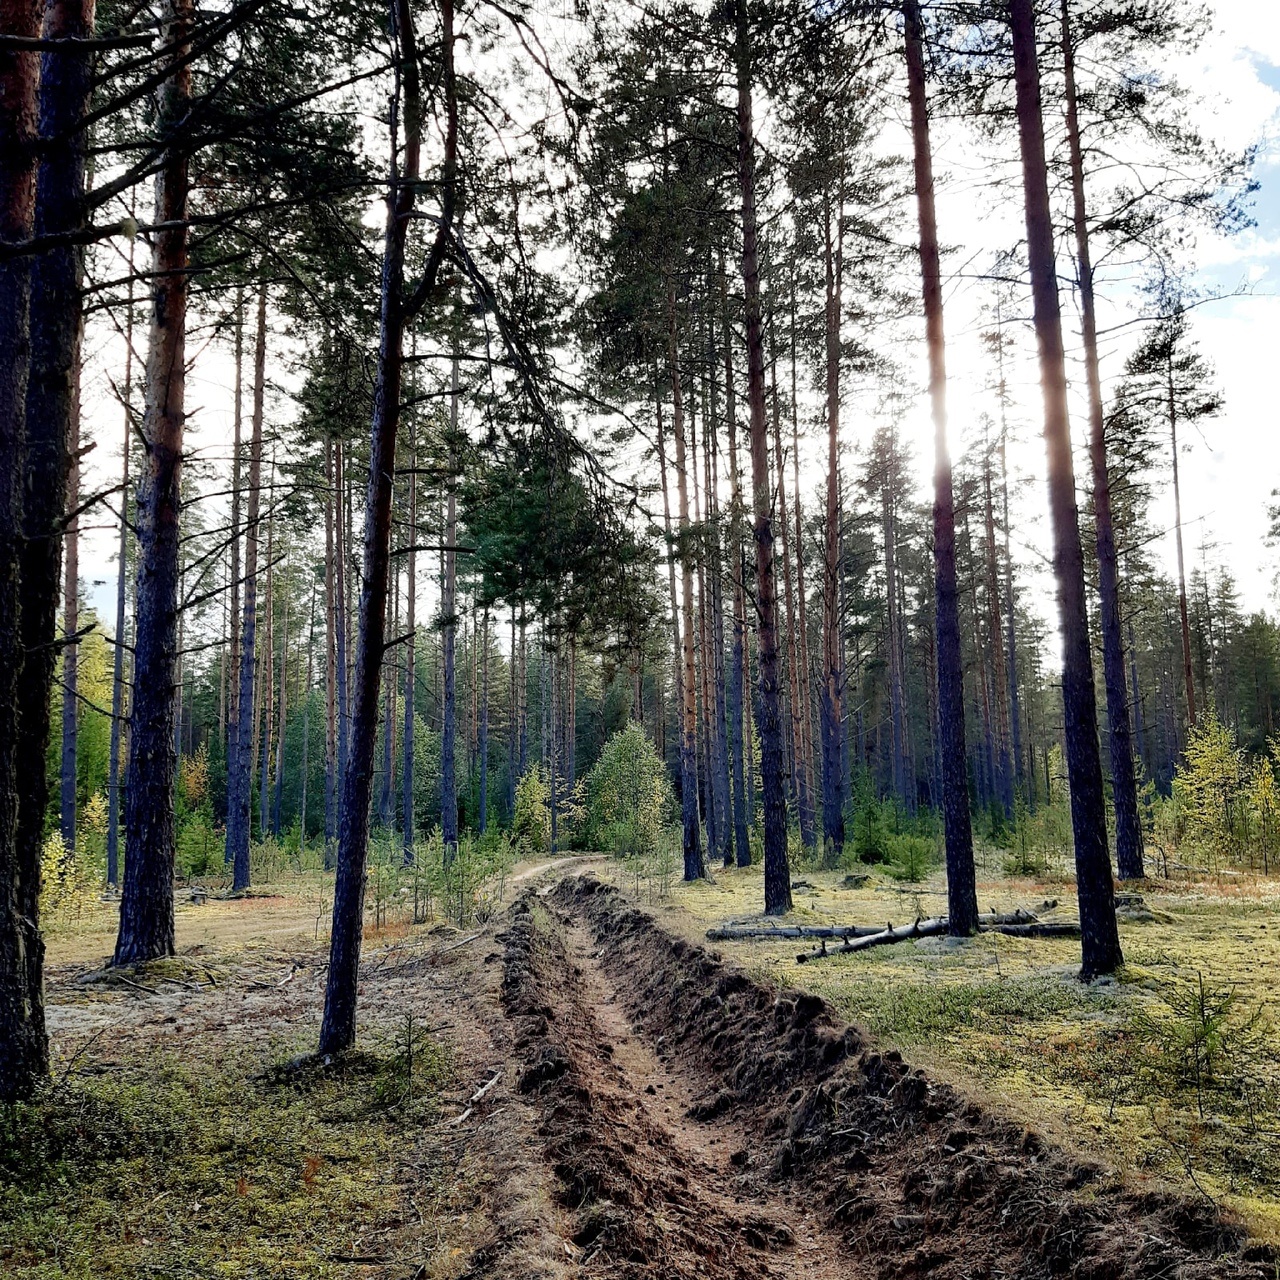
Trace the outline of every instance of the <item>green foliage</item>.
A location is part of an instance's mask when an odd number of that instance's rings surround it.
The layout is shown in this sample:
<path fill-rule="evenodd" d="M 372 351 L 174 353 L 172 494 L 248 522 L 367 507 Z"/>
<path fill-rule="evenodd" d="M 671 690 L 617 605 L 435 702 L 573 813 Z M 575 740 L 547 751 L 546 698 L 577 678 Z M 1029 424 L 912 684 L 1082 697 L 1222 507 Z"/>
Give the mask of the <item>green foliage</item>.
<path fill-rule="evenodd" d="M 1254 1097 L 1262 1088 L 1270 1029 L 1261 1006 L 1248 1007 L 1239 997 L 1235 988 L 1206 985 L 1202 972 L 1191 982 L 1166 984 L 1161 992 L 1166 1012 L 1139 1011 L 1131 1028 L 1143 1048 L 1137 1068 L 1149 1094 L 1166 1098 L 1172 1089 L 1194 1094 L 1198 1115 L 1202 1121 L 1208 1109 L 1235 1113 L 1254 1109 Z"/>
<path fill-rule="evenodd" d="M 930 873 L 942 860 L 936 839 L 909 833 L 889 834 L 886 841 L 887 855 L 885 873 L 895 879 L 911 883 L 918 883 L 926 879 Z"/>
<path fill-rule="evenodd" d="M 101 880 L 97 869 L 83 859 L 72 854 L 65 848 L 60 832 L 55 830 L 48 834 L 42 845 L 40 907 L 42 927 L 72 927 L 79 921 L 98 896 Z"/>
<path fill-rule="evenodd" d="M 1232 733 L 1209 710 L 1189 732 L 1183 762 L 1174 780 L 1173 787 L 1183 840 L 1213 869 L 1235 859 L 1242 850 L 1247 836 L 1247 814 L 1244 791 L 1248 776 L 1242 752 L 1236 746 Z"/>
<path fill-rule="evenodd" d="M 547 771 L 541 763 L 533 763 L 517 783 L 512 831 L 512 837 L 522 857 L 536 857 L 550 850 L 551 834 L 550 789 Z"/>
<path fill-rule="evenodd" d="M 588 840 L 622 857 L 634 857 L 655 849 L 662 838 L 663 828 L 674 808 L 673 794 L 664 764 L 642 726 L 630 722 L 607 741 L 596 764 L 586 779 Z"/>

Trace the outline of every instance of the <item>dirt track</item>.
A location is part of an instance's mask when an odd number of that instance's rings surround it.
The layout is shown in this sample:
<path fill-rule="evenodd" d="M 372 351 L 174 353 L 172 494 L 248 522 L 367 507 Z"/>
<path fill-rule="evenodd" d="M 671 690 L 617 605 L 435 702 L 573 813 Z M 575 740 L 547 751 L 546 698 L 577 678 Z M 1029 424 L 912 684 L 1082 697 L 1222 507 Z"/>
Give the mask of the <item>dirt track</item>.
<path fill-rule="evenodd" d="M 549 895 L 526 894 L 514 907 L 505 943 L 502 1001 L 514 1030 L 515 1088 L 532 1111 L 568 1245 L 563 1258 L 545 1258 L 543 1272 L 628 1277 L 978 1277 L 1067 1275 L 1096 1278 L 1272 1276 L 1276 1261 L 1204 1205 L 1173 1197 L 1132 1194 L 1097 1166 L 1080 1163 L 909 1069 L 898 1055 L 874 1053 L 817 998 L 798 992 L 774 993 L 704 950 L 669 936 L 610 887 L 583 876 L 562 881 Z M 527 1253 L 515 1268 L 496 1246 L 471 1274 L 532 1274 Z"/>

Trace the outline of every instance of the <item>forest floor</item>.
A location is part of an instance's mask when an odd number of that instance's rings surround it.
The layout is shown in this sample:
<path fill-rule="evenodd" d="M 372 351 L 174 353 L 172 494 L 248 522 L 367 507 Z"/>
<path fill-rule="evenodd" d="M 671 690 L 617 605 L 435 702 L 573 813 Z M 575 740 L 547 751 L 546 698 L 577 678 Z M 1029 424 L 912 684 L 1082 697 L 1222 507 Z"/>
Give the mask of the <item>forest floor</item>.
<path fill-rule="evenodd" d="M 1275 1276 L 1276 1255 L 1223 1220 L 1204 1195 L 1165 1191 L 1166 1164 L 1101 1159 L 1122 1139 L 1083 1130 L 1091 1088 L 1052 1097 L 1058 1067 L 1028 1064 L 1085 1052 L 1046 1048 L 1117 1020 L 1109 1005 L 1137 999 L 1172 942 L 1124 925 L 1133 977 L 1095 992 L 1070 985 L 1071 942 L 984 937 L 958 950 L 906 945 L 796 968 L 796 943 L 694 945 L 709 923 L 750 916 L 759 899 L 759 871 L 720 873 L 640 911 L 598 876 L 625 878 L 602 859 L 516 868 L 491 919 L 459 928 L 388 917 L 367 932 L 361 987 L 359 1052 L 337 1064 L 305 1059 L 317 1036 L 325 969 L 325 881 L 317 875 L 286 879 L 261 896 L 180 904 L 177 959 L 125 976 L 102 973 L 111 942 L 109 904 L 49 939 L 49 1009 L 54 1083 L 37 1103 L 6 1116 L 0 1139 L 0 1270 L 28 1276 L 443 1277 L 521 1276 L 885 1277 L 902 1275 Z M 1246 950 L 1274 965 L 1275 904 L 1258 889 L 1215 916 L 1208 897 L 1153 908 L 1143 931 L 1182 910 L 1205 953 Z M 797 919 L 910 920 L 915 900 L 806 873 L 797 890 Z M 1027 882 L 983 886 L 983 905 L 1039 904 L 1046 886 Z M 903 1042 L 921 1073 L 844 1022 L 850 1012 L 883 1043 Z M 1009 984 L 1003 1005 L 986 988 Z"/>

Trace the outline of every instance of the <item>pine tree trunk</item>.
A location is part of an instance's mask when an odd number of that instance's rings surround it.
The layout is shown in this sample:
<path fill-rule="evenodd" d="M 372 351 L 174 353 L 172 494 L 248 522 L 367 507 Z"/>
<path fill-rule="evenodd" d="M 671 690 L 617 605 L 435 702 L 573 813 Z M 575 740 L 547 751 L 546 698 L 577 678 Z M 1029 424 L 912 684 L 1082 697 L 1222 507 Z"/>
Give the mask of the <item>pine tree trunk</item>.
<path fill-rule="evenodd" d="M 1004 540 L 1004 586 L 1006 629 L 1007 676 L 1011 726 L 1013 762 L 1015 780 L 1018 787 L 1024 787 L 1026 776 L 1024 769 L 1017 656 L 1017 641 L 1011 546 L 1011 530 L 1009 510 L 1006 429 L 1003 419 L 1004 410 L 1002 405 L 1002 430 L 1000 447 L 1002 490 L 1002 513 Z M 1002 368 L 1001 377 L 1002 388 L 1004 384 Z"/>
<path fill-rule="evenodd" d="M 990 450 L 984 458 L 984 523 L 986 570 L 986 590 L 992 670 L 992 695 L 995 702 L 996 769 L 1000 802 L 1006 818 L 1012 818 L 1014 807 L 1014 783 L 1009 741 L 1010 737 L 1008 690 L 1002 641 L 1004 632 L 1001 615 L 999 577 L 995 535 L 995 527 Z"/>
<path fill-rule="evenodd" d="M 842 308 L 843 189 L 835 209 L 835 236 L 833 245 L 831 208 L 824 208 L 824 282 L 825 404 L 827 451 L 822 597 L 823 611 L 823 663 L 820 709 L 820 740 L 822 776 L 823 864 L 829 867 L 838 866 L 844 849 L 844 769 L 842 761 L 842 733 L 844 678 L 839 603 L 840 567 L 840 510 L 838 448 L 840 397 L 840 324 Z"/>
<path fill-rule="evenodd" d="M 730 546 L 733 595 L 732 648 L 728 685 L 728 729 L 733 798 L 734 851 L 737 866 L 746 868 L 752 862 L 748 830 L 750 823 L 744 755 L 744 695 L 747 684 L 745 673 L 746 643 L 746 617 L 743 575 L 743 506 L 739 470 L 736 414 L 737 410 L 732 351 L 732 329 L 729 321 L 726 277 L 722 261 L 719 270 L 723 354 L 726 390 L 726 411 L 731 491 Z"/>
<path fill-rule="evenodd" d="M 485 609 L 483 626 L 480 633 L 480 725 L 476 735 L 479 740 L 480 768 L 480 812 L 476 814 L 476 830 L 482 837 L 489 825 L 489 610 Z"/>
<path fill-rule="evenodd" d="M 443 670 L 441 789 L 441 831 L 446 862 L 451 861 L 456 851 L 458 836 L 457 802 L 455 768 L 456 744 L 456 686 L 455 653 L 457 621 L 456 572 L 456 499 L 453 478 L 447 480 L 444 538 L 441 614 L 441 639 Z M 450 449 L 457 437 L 459 414 L 459 357 L 455 342 L 451 371 L 451 390 L 449 415 Z"/>
<path fill-rule="evenodd" d="M 237 289 L 234 349 L 233 442 L 231 477 L 229 620 L 229 713 L 224 746 L 229 778 L 230 763 L 235 750 L 238 731 L 238 688 L 240 665 L 240 624 L 242 481 L 242 411 L 244 322 L 243 305 L 243 289 Z"/>
<path fill-rule="evenodd" d="M 21 557 L 23 671 L 18 691 L 19 865 L 39 866 L 48 793 L 45 759 L 50 735 L 49 701 L 59 658 L 58 605 L 62 596 L 62 726 L 60 782 L 60 827 L 65 849 L 74 852 L 76 841 L 78 690 L 78 540 L 80 405 L 83 252 L 66 245 L 35 256 L 30 265 L 30 363 L 26 399 L 26 457 L 23 502 L 25 541 Z M 34 234 L 38 236 L 74 231 L 83 225 L 87 140 L 78 125 L 87 107 L 92 85 L 93 55 L 62 51 L 42 57 L 38 106 L 42 151 L 36 178 Z M 83 0 L 54 0 L 45 6 L 44 37 L 53 40 L 87 38 L 93 33 L 94 5 Z M 33 982 L 39 980 L 38 956 L 32 950 Z"/>
<path fill-rule="evenodd" d="M 734 863 L 728 753 L 726 741 L 726 675 L 724 665 L 724 636 L 722 530 L 719 501 L 717 375 L 713 324 L 708 321 L 708 353 L 709 411 L 704 428 L 704 444 L 707 463 L 706 486 L 708 515 L 710 620 L 708 653 L 711 665 L 711 703 L 708 718 L 712 728 L 712 780 L 717 832 L 716 854 L 726 867 Z"/>
<path fill-rule="evenodd" d="M 1084 165 L 1078 117 L 1074 61 L 1075 53 L 1070 24 L 1070 0 L 1062 0 L 1062 41 L 1067 132 L 1070 150 L 1073 212 L 1084 353 L 1090 417 L 1090 453 L 1098 567 L 1104 678 L 1107 706 L 1113 803 L 1116 823 L 1116 857 L 1120 879 L 1140 878 L 1144 875 L 1142 831 L 1138 811 L 1133 742 L 1130 727 L 1119 594 L 1119 572 L 1107 460 L 1097 334 L 1094 284 L 1086 206 Z"/>
<path fill-rule="evenodd" d="M 337 603 L 335 583 L 335 567 L 334 514 L 337 501 L 334 477 L 332 441 L 326 435 L 324 451 L 326 493 L 325 506 L 325 629 L 326 643 L 325 668 L 326 728 L 324 838 L 324 869 L 331 870 L 334 862 L 334 845 L 337 829 L 338 746 L 337 646 Z"/>
<path fill-rule="evenodd" d="M 1178 437 L 1177 433 L 1178 421 L 1172 357 L 1170 353 L 1167 372 L 1167 408 L 1170 431 L 1173 490 L 1175 503 L 1175 532 L 1179 595 L 1179 618 L 1182 652 L 1183 679 L 1189 726 L 1195 728 L 1197 721 L 1197 711 L 1193 672 L 1182 526 Z"/>
<path fill-rule="evenodd" d="M 673 396 L 672 417 L 678 502 L 678 545 L 681 564 L 681 639 L 682 671 L 680 683 L 681 707 L 680 755 L 683 843 L 683 873 L 685 881 L 695 881 L 705 876 L 701 839 L 698 798 L 696 689 L 693 582 L 693 549 L 690 543 L 690 515 L 684 410 L 677 343 L 674 285 L 667 281 L 667 369 Z"/>
<path fill-rule="evenodd" d="M 1114 891 L 1109 854 L 1083 566 L 1068 417 L 1065 363 L 1054 253 L 1054 239 L 1045 158 L 1033 0 L 1010 0 L 1017 110 L 1023 167 L 1028 252 L 1045 408 L 1045 434 L 1048 456 L 1049 502 L 1054 534 L 1054 564 L 1063 641 L 1062 695 L 1082 938 L 1082 979 L 1113 972 L 1123 961 L 1114 910 Z"/>
<path fill-rule="evenodd" d="M 38 931 L 39 857 L 32 861 L 32 842 L 20 833 L 20 805 L 29 803 L 20 778 L 29 769 L 18 740 L 25 727 L 19 701 L 23 684 L 24 626 L 20 563 L 24 553 L 23 488 L 27 454 L 27 402 L 31 330 L 32 258 L 19 256 L 0 263 L 0 1101 L 8 1102 L 28 1095 L 49 1069 L 41 984 L 31 982 L 42 970 L 43 945 Z M 0 47 L 0 243 L 29 240 L 35 224 L 38 56 Z M 42 5 L 32 0 L 0 0 L 0 34 L 32 39 L 39 37 Z"/>
<path fill-rule="evenodd" d="M 316 589 L 314 576 L 312 576 L 307 647 L 306 679 L 302 694 L 302 744 L 300 765 L 299 866 L 307 843 L 307 826 L 310 694 L 312 689 L 315 628 L 315 603 Z"/>
<path fill-rule="evenodd" d="M 678 723 L 683 724 L 684 681 L 683 666 L 683 643 L 681 629 L 681 619 L 676 581 L 676 562 L 678 555 L 678 544 L 673 531 L 666 450 L 665 433 L 661 397 L 655 393 L 655 411 L 656 441 L 663 502 L 664 536 L 665 540 L 670 612 L 672 629 L 673 692 Z M 683 790 L 685 781 L 682 756 L 680 762 L 680 775 L 682 810 L 683 818 Z"/>
<path fill-rule="evenodd" d="M 978 915 L 966 765 L 963 670 L 960 641 L 953 482 L 947 431 L 945 332 L 921 20 L 918 0 L 907 0 L 903 5 L 922 277 L 928 353 L 930 398 L 935 438 L 933 526 L 934 544 L 938 720 L 948 891 L 949 932 L 955 937 L 976 933 Z"/>
<path fill-rule="evenodd" d="M 744 291 L 752 472 L 758 625 L 759 713 L 757 718 L 761 745 L 761 777 L 764 799 L 765 912 L 782 915 L 792 906 L 787 846 L 787 828 L 778 662 L 777 609 L 765 391 L 765 378 L 755 200 L 755 169 L 751 93 L 751 60 L 748 0 L 735 0 L 735 53 L 737 92 L 738 168 L 742 223 L 742 272 Z"/>
<path fill-rule="evenodd" d="M 386 831 L 393 830 L 394 812 L 394 758 L 397 711 L 396 706 L 397 677 L 394 648 L 388 647 L 383 664 L 384 686 L 384 702 L 382 752 L 382 784 L 378 807 L 378 824 Z M 393 560 L 390 572 L 391 613 L 390 632 L 394 638 L 399 633 L 399 574 Z"/>
<path fill-rule="evenodd" d="M 417 454 L 414 416 L 410 416 L 408 498 L 408 550 L 407 554 L 405 672 L 403 699 L 402 820 L 403 865 L 412 865 L 415 859 L 415 832 L 416 826 L 414 804 L 415 724 L 414 720 L 416 641 L 416 546 L 418 539 L 417 514 Z"/>
<path fill-rule="evenodd" d="M 146 403 L 143 428 L 145 454 L 139 484 L 134 680 L 126 800 L 126 859 L 119 928 L 113 964 L 126 965 L 174 954 L 173 882 L 175 851 L 174 793 L 176 766 L 174 737 L 176 697 L 180 485 L 185 406 L 185 348 L 188 266 L 188 158 L 180 143 L 191 101 L 191 69 L 185 58 L 194 19 L 194 0 L 166 0 L 161 27 L 164 48 L 170 51 L 170 73 L 158 92 L 156 129 L 167 145 L 156 183 L 156 221 L 166 228 L 155 233 L 152 280 L 152 318 L 146 375 Z"/>
<path fill-rule="evenodd" d="M 811 694 L 812 672 L 809 649 L 803 539 L 803 523 L 799 463 L 797 349 L 796 338 L 796 290 L 794 269 L 791 274 L 790 351 L 793 492 L 797 615 L 794 624 L 797 635 L 797 680 L 799 700 L 801 797 L 800 822 L 802 842 L 805 848 L 811 850 L 817 845 L 814 824 L 814 785 Z"/>
<path fill-rule="evenodd" d="M 72 343 L 74 350 L 70 404 L 65 420 L 67 465 L 65 508 L 68 514 L 64 540 L 63 632 L 66 642 L 62 657 L 62 732 L 60 778 L 60 830 L 65 850 L 73 854 L 76 846 L 78 769 L 77 762 L 79 703 L 78 676 L 78 644 L 74 639 L 78 630 L 79 545 L 77 509 L 80 503 L 79 340 L 78 334 Z M 39 263 L 33 274 L 33 302 L 41 302 L 41 271 Z M 31 406 L 33 387 L 29 387 L 28 421 L 34 424 L 38 419 Z M 28 457 L 32 455 L 33 432 L 28 430 Z M 30 599 L 26 589 L 29 581 L 24 572 L 24 599 Z M 78 280 L 71 297 L 79 299 Z M 33 339 L 40 328 L 33 324 Z M 33 376 L 37 370 L 33 352 Z M 74 322 L 79 329 L 79 314 Z"/>
<path fill-rule="evenodd" d="M 349 694 L 348 613 L 347 569 L 348 545 L 345 495 L 347 488 L 344 463 L 345 447 L 339 438 L 334 445 L 334 503 L 335 645 L 337 717 L 337 774 L 335 802 L 335 821 L 340 835 L 349 756 L 351 703 Z"/>
<path fill-rule="evenodd" d="M 134 429 L 131 399 L 133 372 L 133 253 L 131 244 L 129 256 L 129 279 L 125 323 L 125 364 L 123 381 L 124 427 L 122 445 L 120 507 L 121 512 L 116 591 L 116 609 L 113 654 L 112 704 L 108 772 L 108 814 L 106 839 L 106 883 L 114 889 L 119 883 L 120 778 L 122 738 L 125 713 L 125 638 L 127 623 L 127 574 L 130 491 L 130 458 Z M 235 633 L 235 617 L 233 613 L 231 630 Z"/>
<path fill-rule="evenodd" d="M 401 80 L 405 102 L 404 118 L 410 126 L 405 138 L 401 179 L 393 185 L 388 207 L 383 257 L 379 354 L 374 386 L 369 475 L 365 509 L 358 645 L 349 760 L 343 780 L 343 799 L 329 966 L 319 1048 L 321 1054 L 345 1051 L 354 1044 L 356 1002 L 362 932 L 373 759 L 377 728 L 379 674 L 385 646 L 395 447 L 400 417 L 404 332 L 408 314 L 403 294 L 405 247 L 418 175 L 421 118 L 416 45 L 408 0 L 391 0 L 391 18 L 402 48 Z M 428 299 L 435 288 L 447 237 L 451 234 L 456 197 L 457 100 L 453 66 L 453 0 L 442 0 L 442 77 L 446 108 L 441 217 L 415 298 Z"/>
<path fill-rule="evenodd" d="M 265 400 L 267 289 L 265 282 L 259 286 L 255 330 L 253 388 L 247 485 L 248 489 L 245 535 L 243 598 L 240 648 L 240 670 L 236 680 L 237 704 L 227 768 L 226 860 L 233 866 L 233 892 L 243 892 L 251 885 L 250 856 L 251 793 L 256 693 L 258 547 L 260 534 L 261 478 Z"/>
<path fill-rule="evenodd" d="M 276 469 L 273 449 L 270 484 L 271 504 L 268 519 L 264 613 L 265 621 L 264 643 L 259 663 L 263 725 L 258 756 L 258 825 L 259 839 L 265 841 L 269 828 L 268 782 L 274 730 L 275 693 L 274 670 L 274 631 L 275 603 L 274 599 L 275 523 L 274 495 Z"/>
<path fill-rule="evenodd" d="M 274 838 L 279 842 L 282 834 L 282 803 L 285 745 L 287 722 L 287 674 L 289 627 L 289 599 L 286 591 L 284 603 L 279 673 L 279 697 L 278 730 L 276 739 L 274 783 L 271 812 L 271 828 Z"/>

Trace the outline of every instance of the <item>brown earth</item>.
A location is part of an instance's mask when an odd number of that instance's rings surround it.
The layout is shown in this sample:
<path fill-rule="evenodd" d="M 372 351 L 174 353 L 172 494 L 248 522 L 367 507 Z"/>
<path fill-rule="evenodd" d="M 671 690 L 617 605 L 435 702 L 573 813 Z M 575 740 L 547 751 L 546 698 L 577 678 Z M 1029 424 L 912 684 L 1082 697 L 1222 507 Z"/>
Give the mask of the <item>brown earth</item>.
<path fill-rule="evenodd" d="M 797 991 L 775 991 L 701 947 L 669 934 L 616 890 L 585 874 L 559 880 L 531 876 L 495 938 L 490 928 L 367 939 L 360 997 L 362 1036 L 389 1034 L 409 1016 L 450 1048 L 454 1079 L 432 1124 L 405 1134 L 403 1158 L 385 1172 L 386 1198 L 370 1221 L 352 1224 L 352 1274 L 398 1280 L 411 1276 L 748 1278 L 1077 1276 L 1091 1280 L 1276 1276 L 1277 1258 L 1207 1206 L 1171 1195 L 1133 1193 L 1108 1171 L 1073 1157 L 870 1046 L 819 998 Z M 195 1056 L 312 1043 L 323 994 L 325 943 L 301 930 L 302 917 L 264 947 L 225 954 L 197 942 L 177 961 L 128 983 L 87 981 L 82 964 L 54 963 L 49 978 L 56 1072 L 95 1073 L 164 1048 Z M 425 1204 L 421 1169 L 451 1193 Z"/>

